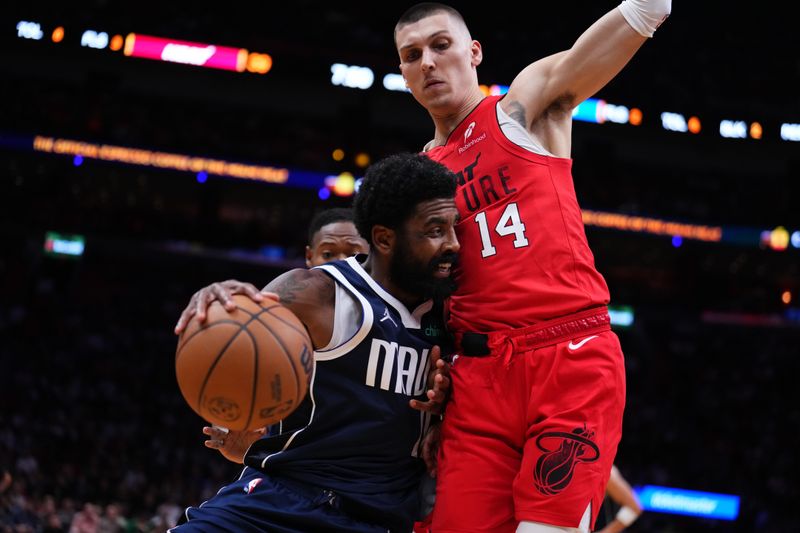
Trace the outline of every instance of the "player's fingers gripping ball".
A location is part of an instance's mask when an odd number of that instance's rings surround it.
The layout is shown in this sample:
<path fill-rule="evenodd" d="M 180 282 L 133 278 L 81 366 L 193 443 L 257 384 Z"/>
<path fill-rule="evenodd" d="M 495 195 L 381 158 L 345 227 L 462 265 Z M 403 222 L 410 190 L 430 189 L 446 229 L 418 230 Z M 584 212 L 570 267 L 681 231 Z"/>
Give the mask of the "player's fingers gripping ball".
<path fill-rule="evenodd" d="M 210 423 L 234 430 L 241 430 L 261 428 L 280 421 L 294 411 L 306 394 L 313 370 L 313 347 L 305 327 L 295 315 L 280 303 L 267 299 L 259 303 L 244 295 L 233 295 L 236 310 L 228 313 L 218 301 L 208 307 L 206 322 L 201 324 L 193 317 L 179 338 L 175 360 L 176 376 L 181 393 L 192 409 Z"/>

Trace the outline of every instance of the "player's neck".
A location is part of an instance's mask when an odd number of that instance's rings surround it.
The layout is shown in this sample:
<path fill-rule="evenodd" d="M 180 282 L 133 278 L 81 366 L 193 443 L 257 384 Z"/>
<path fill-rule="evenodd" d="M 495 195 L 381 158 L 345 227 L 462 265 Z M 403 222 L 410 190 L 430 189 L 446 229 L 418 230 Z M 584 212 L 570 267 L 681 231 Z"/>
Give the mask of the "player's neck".
<path fill-rule="evenodd" d="M 434 123 L 435 128 L 434 139 L 426 148 L 431 148 L 446 144 L 448 137 L 479 104 L 483 100 L 484 96 L 477 86 L 465 99 L 454 108 L 444 110 L 430 109 L 429 113 Z"/>

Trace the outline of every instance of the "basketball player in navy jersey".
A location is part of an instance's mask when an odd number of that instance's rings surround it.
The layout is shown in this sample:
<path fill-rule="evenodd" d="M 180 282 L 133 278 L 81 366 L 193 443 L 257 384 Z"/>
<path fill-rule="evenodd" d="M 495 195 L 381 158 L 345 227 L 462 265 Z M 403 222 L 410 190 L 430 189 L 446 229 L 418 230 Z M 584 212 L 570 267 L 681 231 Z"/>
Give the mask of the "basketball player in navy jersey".
<path fill-rule="evenodd" d="M 351 532 L 410 531 L 419 511 L 418 487 L 426 468 L 420 458 L 423 437 L 449 385 L 439 351 L 423 327 L 423 317 L 432 305 L 430 297 L 446 297 L 454 288 L 449 274 L 460 248 L 453 229 L 458 217 L 454 200 L 455 177 L 447 168 L 419 154 L 401 154 L 384 159 L 369 168 L 354 203 L 356 225 L 372 249 L 364 264 L 354 257 L 306 270 L 297 268 L 271 281 L 264 290 L 274 294 L 305 323 L 315 347 L 314 373 L 306 401 L 279 425 L 275 434 L 240 444 L 245 453 L 237 459 L 247 465 L 239 479 L 200 506 L 187 509 L 183 522 L 171 531 L 259 531 L 282 532 L 343 531 Z M 214 298 L 223 302 L 234 292 L 250 294 L 254 287 L 238 282 L 239 286 L 216 284 L 196 293 L 175 329 L 181 330 L 191 316 L 201 313 Z M 438 369 L 434 389 L 426 392 L 430 368 Z M 236 459 L 233 448 L 227 447 L 230 458 Z"/>

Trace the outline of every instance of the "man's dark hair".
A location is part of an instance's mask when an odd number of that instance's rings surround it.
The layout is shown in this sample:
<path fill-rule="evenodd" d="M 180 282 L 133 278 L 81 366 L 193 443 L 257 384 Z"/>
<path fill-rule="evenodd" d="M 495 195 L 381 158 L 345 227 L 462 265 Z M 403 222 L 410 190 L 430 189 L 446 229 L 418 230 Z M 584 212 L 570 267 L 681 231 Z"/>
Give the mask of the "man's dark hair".
<path fill-rule="evenodd" d="M 441 12 L 445 12 L 459 20 L 466 26 L 466 24 L 461 13 L 454 8 L 445 4 L 434 2 L 423 2 L 414 5 L 401 15 L 396 24 L 394 32 L 396 37 L 397 30 L 405 25 L 417 22 L 434 14 Z"/>
<path fill-rule="evenodd" d="M 308 244 L 311 245 L 315 234 L 323 227 L 329 224 L 340 222 L 354 222 L 354 216 L 352 208 L 331 208 L 316 213 L 310 223 L 308 230 Z"/>
<path fill-rule="evenodd" d="M 412 153 L 402 153 L 387 157 L 371 165 L 367 171 L 354 200 L 355 224 L 360 234 L 372 245 L 371 229 L 376 225 L 382 225 L 395 230 L 400 230 L 402 226 L 413 214 L 419 203 L 433 199 L 454 198 L 456 186 L 456 176 L 448 168 L 424 155 Z"/>

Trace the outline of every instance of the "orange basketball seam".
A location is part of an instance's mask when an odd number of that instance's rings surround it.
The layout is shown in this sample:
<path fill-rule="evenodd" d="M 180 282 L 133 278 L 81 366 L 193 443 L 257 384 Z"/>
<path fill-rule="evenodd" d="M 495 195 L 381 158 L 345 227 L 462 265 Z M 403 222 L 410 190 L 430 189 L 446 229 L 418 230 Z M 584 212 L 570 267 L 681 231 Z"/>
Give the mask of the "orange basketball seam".
<path fill-rule="evenodd" d="M 230 324 L 234 324 L 241 327 L 242 325 L 241 323 L 234 320 L 228 319 L 224 319 L 211 322 L 209 322 L 200 327 L 188 337 L 187 337 L 185 341 L 180 344 L 176 352 L 176 361 L 180 354 L 183 349 L 193 337 L 209 328 L 214 325 L 227 323 Z"/>
<path fill-rule="evenodd" d="M 250 405 L 250 410 L 245 424 L 245 428 L 249 428 L 255 408 L 258 384 L 259 350 L 254 335 L 246 328 L 252 321 L 252 319 L 242 326 L 249 337 L 253 345 L 254 371 L 253 376 L 252 391 Z"/>
<path fill-rule="evenodd" d="M 275 319 L 299 334 L 310 339 L 309 333 L 305 327 L 301 330 L 291 323 L 270 310 L 280 307 L 286 308 L 279 304 L 267 308 L 263 307 L 256 315 L 246 310 L 244 310 L 265 327 L 276 339 L 280 344 L 291 365 L 295 375 L 297 388 L 297 397 L 301 389 L 299 376 L 300 374 L 297 370 L 294 359 L 290 354 L 282 339 L 277 336 L 266 323 L 259 318 L 265 312 Z M 310 353 L 313 358 L 313 346 L 310 350 L 306 343 L 303 344 Z M 302 399 L 298 397 L 298 402 Z M 287 311 L 291 312 L 288 308 Z"/>
<path fill-rule="evenodd" d="M 277 304 L 267 308 L 261 306 L 261 310 L 255 313 L 243 307 L 237 305 L 237 309 L 251 316 L 251 318 L 255 318 L 263 313 L 268 311 L 277 307 L 283 307 L 282 305 Z"/>
<path fill-rule="evenodd" d="M 207 372 L 199 391 L 197 403 L 202 412 L 204 408 L 202 401 L 203 394 L 209 379 L 215 368 L 228 349 L 241 332 L 245 331 L 250 339 L 253 346 L 254 355 L 257 355 L 257 347 L 252 334 L 247 329 L 247 325 L 254 321 L 252 317 L 246 323 L 242 324 L 232 320 L 224 320 L 216 321 L 207 325 L 209 326 L 227 322 L 235 324 L 239 327 L 239 331 L 233 334 L 220 351 L 214 361 L 210 366 Z M 253 396 L 247 421 L 249 425 L 251 419 L 255 401 L 255 391 L 257 383 L 257 373 L 254 377 Z"/>
<path fill-rule="evenodd" d="M 285 357 L 289 362 L 293 371 L 296 383 L 295 394 L 295 399 L 298 403 L 303 398 L 298 398 L 301 388 L 300 378 L 295 363 L 294 358 L 287 348 L 283 340 L 271 329 L 269 325 L 256 316 L 255 315 L 254 320 L 262 325 L 273 337 L 280 346 L 284 353 Z M 280 318 L 272 313 L 268 313 L 273 317 Z M 282 319 L 281 322 L 285 322 Z"/>

